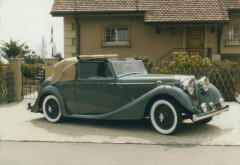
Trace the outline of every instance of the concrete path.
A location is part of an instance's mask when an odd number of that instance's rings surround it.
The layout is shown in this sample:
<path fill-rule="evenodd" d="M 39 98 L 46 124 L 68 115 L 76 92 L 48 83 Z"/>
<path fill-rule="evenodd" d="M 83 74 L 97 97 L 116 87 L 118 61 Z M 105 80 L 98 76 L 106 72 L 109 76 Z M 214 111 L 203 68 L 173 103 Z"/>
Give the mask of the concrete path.
<path fill-rule="evenodd" d="M 240 104 L 234 102 L 228 103 L 230 106 L 230 111 L 224 113 L 219 116 L 215 117 L 213 121 L 206 125 L 197 125 L 187 120 L 183 125 L 182 129 L 174 136 L 168 136 L 159 134 L 152 128 L 151 124 L 147 119 L 136 121 L 106 121 L 92 120 L 72 119 L 68 119 L 62 123 L 53 124 L 47 121 L 42 114 L 31 113 L 26 110 L 27 103 L 34 101 L 25 100 L 21 102 L 16 102 L 0 106 L 0 141 L 29 141 L 34 142 L 38 141 L 43 142 L 82 142 L 86 143 L 90 142 L 101 143 L 118 143 L 141 144 L 172 144 L 205 145 L 236 145 L 240 146 Z"/>

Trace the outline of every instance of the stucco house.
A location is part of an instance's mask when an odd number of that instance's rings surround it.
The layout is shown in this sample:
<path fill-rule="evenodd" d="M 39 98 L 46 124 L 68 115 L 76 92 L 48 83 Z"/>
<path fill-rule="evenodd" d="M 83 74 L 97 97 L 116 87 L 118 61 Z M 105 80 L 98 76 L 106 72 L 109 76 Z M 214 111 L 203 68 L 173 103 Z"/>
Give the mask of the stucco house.
<path fill-rule="evenodd" d="M 165 55 L 172 50 L 179 50 L 184 49 L 188 50 L 194 48 L 197 53 L 206 56 L 219 57 L 220 54 L 223 58 L 229 57 L 240 58 L 240 0 L 55 0 L 51 12 L 53 17 L 64 17 L 64 50 L 65 58 L 75 56 L 78 54 L 119 54 L 120 58 L 131 57 L 135 55 L 150 57 L 154 61 Z"/>

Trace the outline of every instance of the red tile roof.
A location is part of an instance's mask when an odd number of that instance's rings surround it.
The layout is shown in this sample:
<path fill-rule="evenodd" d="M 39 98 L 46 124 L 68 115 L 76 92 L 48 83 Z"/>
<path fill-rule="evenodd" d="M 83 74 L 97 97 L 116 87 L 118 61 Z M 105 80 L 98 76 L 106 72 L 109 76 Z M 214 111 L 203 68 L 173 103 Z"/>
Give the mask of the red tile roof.
<path fill-rule="evenodd" d="M 95 13 L 124 12 L 144 12 L 144 21 L 149 23 L 160 22 L 221 22 L 225 22 L 229 21 L 229 17 L 228 10 L 240 10 L 240 0 L 55 0 L 52 9 L 51 14 L 56 15 L 73 14 L 74 12 L 83 13 Z"/>

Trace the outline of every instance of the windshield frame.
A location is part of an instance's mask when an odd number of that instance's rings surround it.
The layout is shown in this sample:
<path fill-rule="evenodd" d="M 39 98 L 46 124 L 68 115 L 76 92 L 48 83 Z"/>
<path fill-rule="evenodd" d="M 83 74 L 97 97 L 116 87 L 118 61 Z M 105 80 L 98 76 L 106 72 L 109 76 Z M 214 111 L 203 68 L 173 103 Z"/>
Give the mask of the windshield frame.
<path fill-rule="evenodd" d="M 135 74 L 147 74 L 147 71 L 144 65 L 142 60 L 127 60 L 125 61 L 111 61 L 112 65 L 112 67 L 116 76 L 117 77 L 119 78 L 125 76 Z M 143 70 L 138 71 L 140 70 L 126 72 L 121 74 L 120 75 L 118 69 L 120 69 L 116 67 L 116 63 L 134 63 L 132 62 L 137 63 L 135 62 L 139 63 L 136 65 L 141 65 L 139 66 L 143 68 L 138 68 Z"/>

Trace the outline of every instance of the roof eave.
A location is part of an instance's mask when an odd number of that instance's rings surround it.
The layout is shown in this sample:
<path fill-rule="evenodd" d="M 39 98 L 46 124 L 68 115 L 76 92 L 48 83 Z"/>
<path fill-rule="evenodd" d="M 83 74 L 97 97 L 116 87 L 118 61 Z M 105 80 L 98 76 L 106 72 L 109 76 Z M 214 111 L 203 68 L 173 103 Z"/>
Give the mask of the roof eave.
<path fill-rule="evenodd" d="M 169 24 L 173 25 L 177 24 L 175 25 L 186 24 L 228 24 L 231 22 L 228 20 L 197 20 L 195 21 L 145 21 L 146 24 L 162 24 L 164 25 Z"/>
<path fill-rule="evenodd" d="M 143 14 L 146 12 L 144 11 L 129 10 L 126 10 L 122 11 L 52 11 L 49 13 L 53 16 L 58 16 L 73 15 L 88 15 L 103 14 Z"/>
<path fill-rule="evenodd" d="M 228 9 L 229 14 L 231 12 L 240 12 L 240 8 L 232 8 Z"/>

